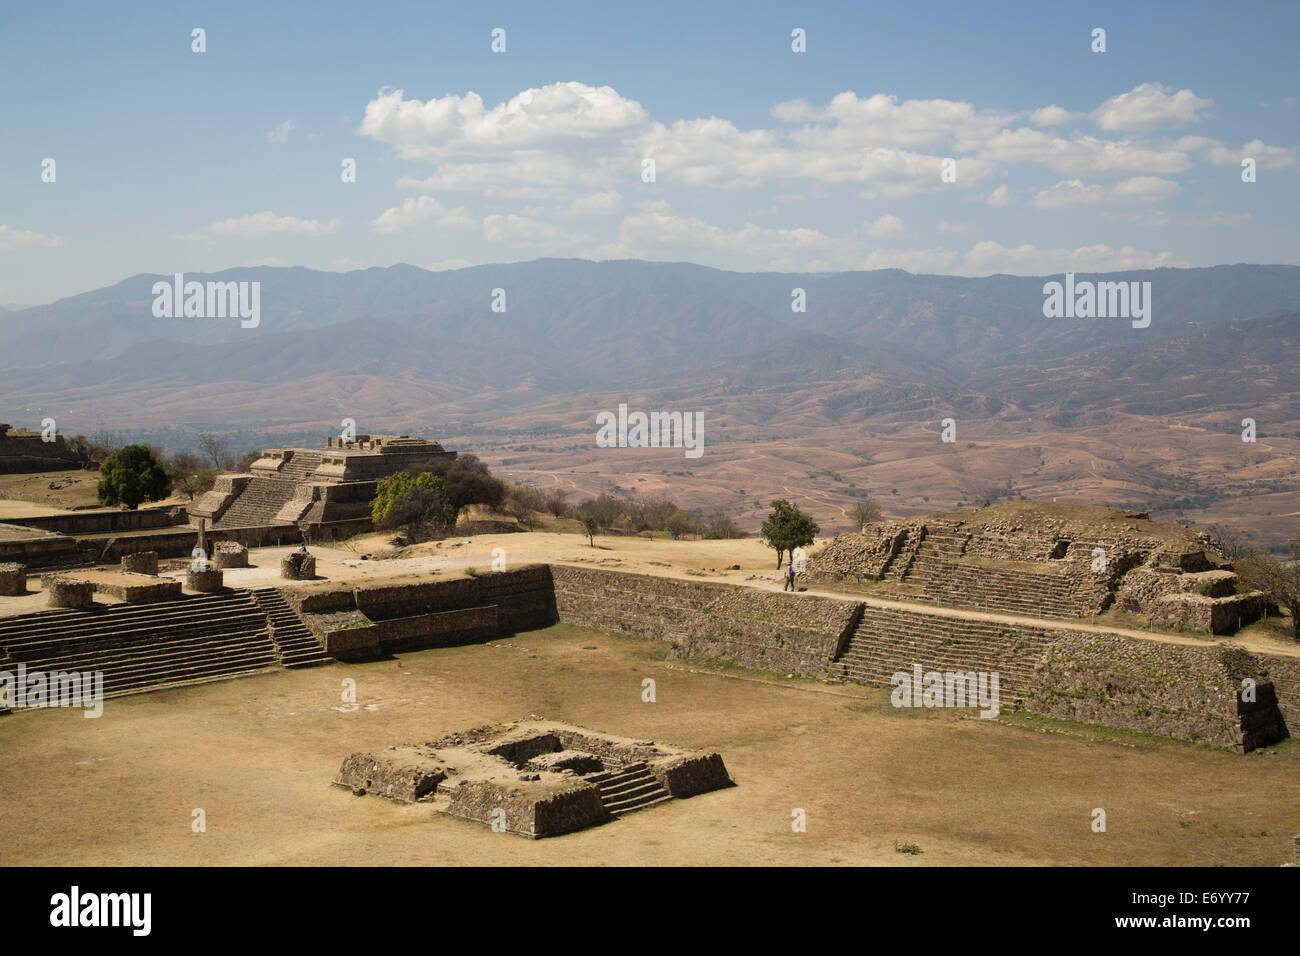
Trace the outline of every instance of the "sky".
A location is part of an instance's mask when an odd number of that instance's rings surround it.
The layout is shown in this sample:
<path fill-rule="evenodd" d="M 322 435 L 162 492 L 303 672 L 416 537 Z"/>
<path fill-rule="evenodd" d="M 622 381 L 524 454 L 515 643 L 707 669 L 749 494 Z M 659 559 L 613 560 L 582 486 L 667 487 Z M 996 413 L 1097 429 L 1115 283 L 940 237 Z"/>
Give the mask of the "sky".
<path fill-rule="evenodd" d="M 887 268 L 958 275 L 1037 274 L 1247 262 L 1300 264 L 1300 57 L 1300 3 L 737 3 L 9 3 L 0 11 L 0 305 L 37 305 L 148 273 L 211 272 L 244 265 L 299 265 L 338 272 L 404 262 L 434 270 L 549 256 L 694 262 L 739 271 L 833 271 Z M 1255 160 L 1255 182 L 1242 182 L 1242 158 Z M 1105 30 L 1105 52 L 1093 52 L 1095 29 Z M 493 51 L 493 31 L 504 30 L 504 52 Z"/>

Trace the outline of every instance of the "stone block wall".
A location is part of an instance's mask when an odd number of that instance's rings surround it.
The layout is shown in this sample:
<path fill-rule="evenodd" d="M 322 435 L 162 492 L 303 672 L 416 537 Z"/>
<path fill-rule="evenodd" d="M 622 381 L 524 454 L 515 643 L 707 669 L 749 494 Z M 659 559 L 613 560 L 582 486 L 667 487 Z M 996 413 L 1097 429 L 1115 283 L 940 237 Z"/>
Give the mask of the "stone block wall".
<path fill-rule="evenodd" d="M 551 571 L 559 620 L 597 629 L 654 638 L 672 644 L 670 656 L 705 656 L 725 659 L 747 667 L 818 677 L 826 676 L 839 644 L 856 616 L 858 602 L 804 595 L 766 592 L 734 585 L 673 580 L 653 576 L 553 565 Z"/>

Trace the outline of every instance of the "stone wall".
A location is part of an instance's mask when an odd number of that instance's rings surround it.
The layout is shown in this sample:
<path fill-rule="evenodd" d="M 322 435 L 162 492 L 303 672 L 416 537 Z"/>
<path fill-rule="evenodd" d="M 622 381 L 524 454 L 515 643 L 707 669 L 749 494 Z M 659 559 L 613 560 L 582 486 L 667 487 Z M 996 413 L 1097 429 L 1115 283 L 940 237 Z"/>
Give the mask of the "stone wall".
<path fill-rule="evenodd" d="M 686 581 L 553 564 L 551 571 L 559 620 L 596 629 L 658 639 L 671 644 L 670 657 L 697 655 L 725 659 L 747 667 L 818 677 L 827 676 L 832 659 L 858 611 L 858 602 L 796 594 L 764 591 L 734 585 Z"/>
<path fill-rule="evenodd" d="M 388 583 L 366 584 L 353 588 L 325 585 L 286 591 L 285 596 L 331 655 L 349 658 L 482 640 L 508 633 L 545 627 L 557 621 L 549 567 L 541 565 L 471 577 L 439 581 L 412 579 Z"/>
<path fill-rule="evenodd" d="M 162 528 L 187 523 L 186 510 L 182 507 L 168 506 L 130 510 L 92 511 L 66 514 L 20 518 L 6 518 L 5 522 L 68 535 L 88 535 Z"/>
<path fill-rule="evenodd" d="M 1245 740 L 1237 699 L 1240 683 L 1230 645 L 1197 646 L 1130 639 L 1119 635 L 1058 632 L 1035 669 L 1037 679 L 1026 700 L 1026 709 L 1046 716 L 1117 727 L 1241 750 L 1258 742 Z M 1253 666 L 1249 669 L 1258 677 L 1261 671 Z"/>

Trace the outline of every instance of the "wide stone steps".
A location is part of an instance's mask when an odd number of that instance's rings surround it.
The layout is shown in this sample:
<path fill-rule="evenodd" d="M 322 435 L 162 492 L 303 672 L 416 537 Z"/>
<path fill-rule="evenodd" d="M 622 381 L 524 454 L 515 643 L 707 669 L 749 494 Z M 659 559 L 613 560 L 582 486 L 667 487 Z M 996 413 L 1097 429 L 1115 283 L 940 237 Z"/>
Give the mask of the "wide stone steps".
<path fill-rule="evenodd" d="M 292 481 L 296 483 L 306 480 L 321 464 L 323 460 L 323 455 L 317 453 L 301 452 L 295 452 L 288 462 L 281 468 L 279 475 L 280 479 Z"/>
<path fill-rule="evenodd" d="M 296 482 L 279 478 L 253 477 L 244 487 L 240 493 L 212 527 L 217 531 L 233 528 L 273 525 L 276 514 L 293 498 L 296 488 Z"/>
<path fill-rule="evenodd" d="M 0 660 L 10 672 L 21 662 L 30 673 L 72 672 L 103 675 L 102 693 L 113 696 L 249 674 L 277 666 L 302 666 L 328 659 L 284 601 L 267 611 L 250 591 L 239 590 L 215 595 L 189 596 L 144 606 L 114 605 L 93 610 L 48 611 L 0 619 Z"/>
<path fill-rule="evenodd" d="M 611 815 L 618 816 L 664 802 L 672 798 L 651 773 L 644 761 L 593 775 L 584 778 L 598 786 L 602 803 Z"/>
<path fill-rule="evenodd" d="M 1071 618 L 1081 616 L 1068 578 L 1055 574 L 962 564 L 952 556 L 946 558 L 927 551 L 928 537 L 903 579 L 904 583 L 921 586 L 921 592 L 915 597 L 928 602 L 956 606 L 964 606 L 1003 611 L 1028 616 Z"/>
<path fill-rule="evenodd" d="M 287 668 L 305 667 L 329 662 L 333 659 L 325 653 L 312 633 L 302 621 L 276 588 L 262 588 L 253 590 L 253 597 L 272 625 L 271 636 L 279 651 L 282 664 Z"/>
<path fill-rule="evenodd" d="M 915 663 L 927 671 L 998 671 L 1000 690 L 1026 690 L 1033 685 L 1034 668 L 1050 638 L 1045 631 L 995 623 L 949 618 L 872 607 L 867 609 L 835 665 L 841 675 L 857 682 L 869 684 L 888 684 L 895 671 L 910 671 Z"/>
<path fill-rule="evenodd" d="M 0 646 L 14 652 L 38 642 L 47 643 L 66 638 L 89 642 L 97 637 L 114 637 L 141 634 L 204 622 L 219 622 L 258 611 L 247 591 L 233 591 L 225 594 L 181 597 L 144 605 L 111 605 L 90 610 L 50 611 L 0 618 Z"/>

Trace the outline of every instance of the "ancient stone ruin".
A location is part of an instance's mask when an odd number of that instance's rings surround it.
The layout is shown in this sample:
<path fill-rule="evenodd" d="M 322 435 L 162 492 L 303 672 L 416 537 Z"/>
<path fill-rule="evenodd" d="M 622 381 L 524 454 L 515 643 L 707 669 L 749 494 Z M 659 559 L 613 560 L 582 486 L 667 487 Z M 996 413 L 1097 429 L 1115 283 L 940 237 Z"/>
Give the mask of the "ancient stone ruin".
<path fill-rule="evenodd" d="M 121 559 L 121 567 L 123 572 L 151 575 L 158 575 L 158 554 L 152 550 L 123 555 Z"/>
<path fill-rule="evenodd" d="M 415 466 L 457 456 L 436 442 L 409 436 L 358 435 L 354 440 L 330 438 L 324 448 L 265 449 L 246 474 L 219 475 L 213 487 L 188 507 L 192 527 L 204 522 L 215 531 L 246 528 L 298 527 L 317 540 L 371 529 L 370 508 L 380 479 Z"/>
<path fill-rule="evenodd" d="M 688 750 L 650 741 L 619 737 L 531 715 L 508 724 L 481 727 L 421 744 L 398 745 L 379 753 L 354 753 L 345 759 L 333 784 L 360 795 L 375 794 L 402 802 L 431 804 L 436 810 L 533 839 L 570 833 L 676 798 L 683 798 L 734 785 L 718 753 Z"/>
<path fill-rule="evenodd" d="M 1242 589 L 1231 564 L 1215 552 L 1209 539 L 1179 525 L 1150 521 L 1147 515 L 1110 508 L 1017 501 L 992 508 L 871 524 L 860 534 L 840 535 L 807 561 L 809 581 L 829 583 L 876 582 L 884 586 L 879 592 L 907 600 L 988 610 L 1040 618 L 1086 618 L 1113 608 L 1145 616 L 1152 625 L 1185 628 L 1211 634 L 1224 634 L 1278 610 L 1263 592 Z"/>
<path fill-rule="evenodd" d="M 222 541 L 215 544 L 213 550 L 213 562 L 218 569 L 239 568 L 249 568 L 248 548 L 237 541 Z"/>
<path fill-rule="evenodd" d="M 26 584 L 27 570 L 25 564 L 8 562 L 10 563 L 0 563 L 0 595 L 7 596 L 18 596 L 26 593 Z"/>
<path fill-rule="evenodd" d="M 307 552 L 292 552 L 281 559 L 280 566 L 281 577 L 290 580 L 308 580 L 315 577 L 316 569 L 316 561 L 314 556 Z"/>

